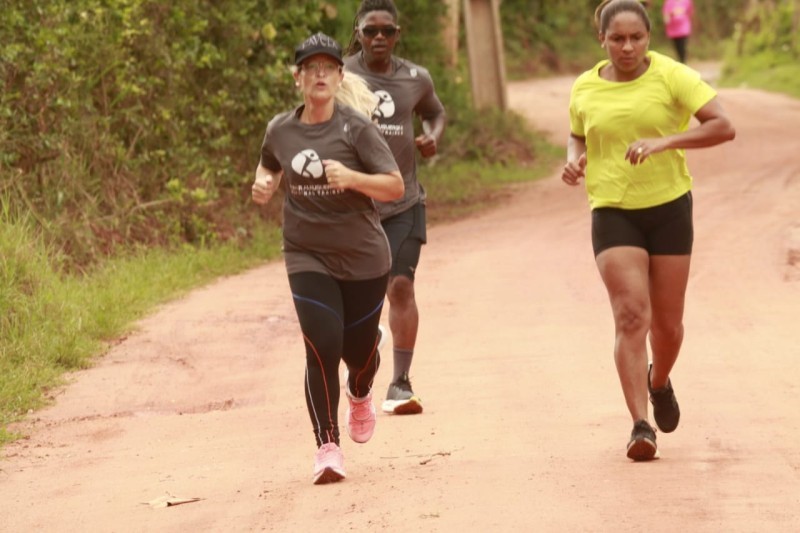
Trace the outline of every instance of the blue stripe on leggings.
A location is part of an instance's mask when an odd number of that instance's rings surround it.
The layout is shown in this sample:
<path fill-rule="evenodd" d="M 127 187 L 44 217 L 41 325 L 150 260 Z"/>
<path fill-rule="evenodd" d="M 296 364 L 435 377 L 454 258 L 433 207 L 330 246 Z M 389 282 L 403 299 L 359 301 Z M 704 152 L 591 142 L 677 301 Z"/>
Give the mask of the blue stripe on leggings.
<path fill-rule="evenodd" d="M 334 314 L 340 323 L 343 323 L 343 320 L 335 310 L 329 306 L 319 301 L 304 297 L 298 295 L 294 293 L 292 293 L 293 298 L 298 301 L 302 302 L 309 303 L 329 311 Z"/>

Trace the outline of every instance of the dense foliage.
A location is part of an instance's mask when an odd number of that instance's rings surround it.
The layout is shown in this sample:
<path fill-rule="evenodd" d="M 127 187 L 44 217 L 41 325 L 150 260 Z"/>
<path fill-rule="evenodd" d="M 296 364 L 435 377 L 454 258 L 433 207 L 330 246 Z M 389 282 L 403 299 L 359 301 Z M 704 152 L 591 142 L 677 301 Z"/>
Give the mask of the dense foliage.
<path fill-rule="evenodd" d="M 269 0 L 228 0 L 223 4 L 209 0 L 15 0 L 5 2 L 0 28 L 0 71 L 4 88 L 0 98 L 0 171 L 3 195 L 33 214 L 43 228 L 78 264 L 132 243 L 198 242 L 237 234 L 229 216 L 230 191 L 239 191 L 244 168 L 255 168 L 255 150 L 267 117 L 295 98 L 287 69 L 293 45 L 323 22 L 325 12 L 312 2 L 277 2 Z"/>
<path fill-rule="evenodd" d="M 752 83 L 757 80 L 759 87 L 786 92 L 796 97 L 800 97 L 800 0 L 762 0 L 751 2 L 738 23 L 726 57 L 726 65 L 723 73 L 725 81 L 730 84 L 743 84 Z"/>
<path fill-rule="evenodd" d="M 289 72 L 294 45 L 318 29 L 334 35 L 345 45 L 350 39 L 358 0 L 170 0 L 4 0 L 0 24 L 0 201 L 11 219 L 24 212 L 64 260 L 65 268 L 82 267 L 142 245 L 200 245 L 227 240 L 245 240 L 262 217 L 276 216 L 276 206 L 257 211 L 247 201 L 249 184 L 267 119 L 298 102 Z M 509 154 L 532 155 L 521 133 L 503 138 L 514 146 L 498 150 L 485 124 L 504 130 L 503 122 L 470 109 L 466 60 L 448 68 L 440 31 L 446 8 L 443 0 L 398 0 L 403 36 L 397 52 L 429 68 L 448 110 L 449 124 L 443 148 L 444 160 L 504 162 Z M 500 5 L 508 68 L 512 76 L 581 70 L 601 56 L 591 23 L 597 0 L 503 0 Z M 780 61 L 797 56 L 797 0 L 697 0 L 697 28 L 690 53 L 700 54 L 702 41 L 718 43 L 733 34 L 743 6 L 751 6 L 737 32 L 738 53 Z M 650 1 L 655 46 L 664 45 L 660 14 L 661 0 Z"/>
<path fill-rule="evenodd" d="M 171 0 L 7 0 L 0 21 L 0 74 L 4 88 L 0 96 L 0 200 L 13 207 L 9 213 L 29 213 L 71 267 L 80 267 L 139 245 L 203 244 L 246 237 L 263 213 L 247 203 L 248 189 L 267 119 L 297 103 L 298 99 L 289 72 L 294 46 L 310 33 L 321 30 L 338 37 L 344 45 L 350 40 L 358 0 L 343 2 L 268 0 Z M 399 3 L 404 34 L 397 52 L 430 68 L 448 108 L 453 133 L 477 118 L 469 109 L 466 85 L 446 70 L 439 29 L 446 9 L 442 1 L 411 0 Z M 464 145 L 454 143 L 452 157 L 458 157 Z M 274 204 L 265 214 L 275 214 Z"/>

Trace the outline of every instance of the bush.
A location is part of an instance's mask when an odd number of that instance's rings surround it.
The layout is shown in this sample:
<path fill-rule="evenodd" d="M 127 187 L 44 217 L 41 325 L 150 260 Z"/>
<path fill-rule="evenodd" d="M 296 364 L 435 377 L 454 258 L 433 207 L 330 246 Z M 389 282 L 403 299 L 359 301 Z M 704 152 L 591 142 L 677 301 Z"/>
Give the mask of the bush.
<path fill-rule="evenodd" d="M 0 96 L 0 179 L 13 201 L 27 204 L 47 238 L 68 255 L 77 267 L 140 243 L 166 245 L 184 242 L 198 244 L 240 236 L 239 228 L 253 222 L 242 216 L 243 187 L 251 178 L 267 118 L 297 102 L 288 69 L 294 45 L 325 20 L 317 2 L 287 3 L 268 0 L 229 0 L 222 4 L 209 0 L 19 0 L 8 1 L 0 23 L 0 72 L 6 89 Z"/>

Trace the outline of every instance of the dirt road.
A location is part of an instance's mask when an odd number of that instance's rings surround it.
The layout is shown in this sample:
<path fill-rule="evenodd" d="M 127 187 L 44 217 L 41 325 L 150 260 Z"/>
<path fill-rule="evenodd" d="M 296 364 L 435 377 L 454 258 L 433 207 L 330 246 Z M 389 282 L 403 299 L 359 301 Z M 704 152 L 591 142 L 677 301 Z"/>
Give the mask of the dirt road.
<path fill-rule="evenodd" d="M 635 465 L 624 457 L 630 424 L 612 361 L 612 325 L 608 304 L 590 253 L 587 202 L 582 189 L 563 186 L 557 176 L 516 189 L 506 205 L 473 219 L 432 228 L 417 278 L 422 325 L 412 379 L 427 408 L 417 417 L 379 416 L 375 437 L 364 446 L 343 439 L 348 479 L 336 485 L 314 486 L 310 481 L 314 444 L 302 396 L 303 351 L 281 262 L 217 282 L 159 310 L 93 368 L 77 374 L 52 407 L 31 416 L 20 428 L 31 436 L 4 449 L 0 469 L 0 531 L 400 531 L 404 532 L 501 531 L 798 531 L 800 527 L 800 154 L 795 132 L 800 121 L 800 102 L 758 91 L 726 89 L 720 93 L 738 128 L 735 143 L 689 154 L 695 179 L 696 246 L 689 291 L 685 346 L 672 377 L 684 416 L 676 433 L 659 435 L 660 461 Z M 512 84 L 511 104 L 559 141 L 566 139 L 566 104 L 571 78 Z M 200 500 L 157 509 L 146 502 L 167 497 Z M 382 395 L 389 379 L 390 354 L 375 386 Z"/>

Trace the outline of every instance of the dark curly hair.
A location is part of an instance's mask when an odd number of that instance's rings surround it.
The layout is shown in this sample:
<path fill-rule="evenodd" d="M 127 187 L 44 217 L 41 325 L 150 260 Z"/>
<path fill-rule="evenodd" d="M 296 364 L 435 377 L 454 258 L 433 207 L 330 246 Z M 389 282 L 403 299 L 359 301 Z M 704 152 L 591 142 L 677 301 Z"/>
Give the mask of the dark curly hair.
<path fill-rule="evenodd" d="M 393 0 L 362 0 L 354 18 L 353 29 L 349 43 L 346 50 L 346 54 L 350 55 L 360 50 L 360 43 L 357 38 L 358 26 L 361 19 L 368 13 L 375 11 L 385 11 L 391 14 L 395 21 L 398 22 L 399 16 L 396 5 Z"/>

